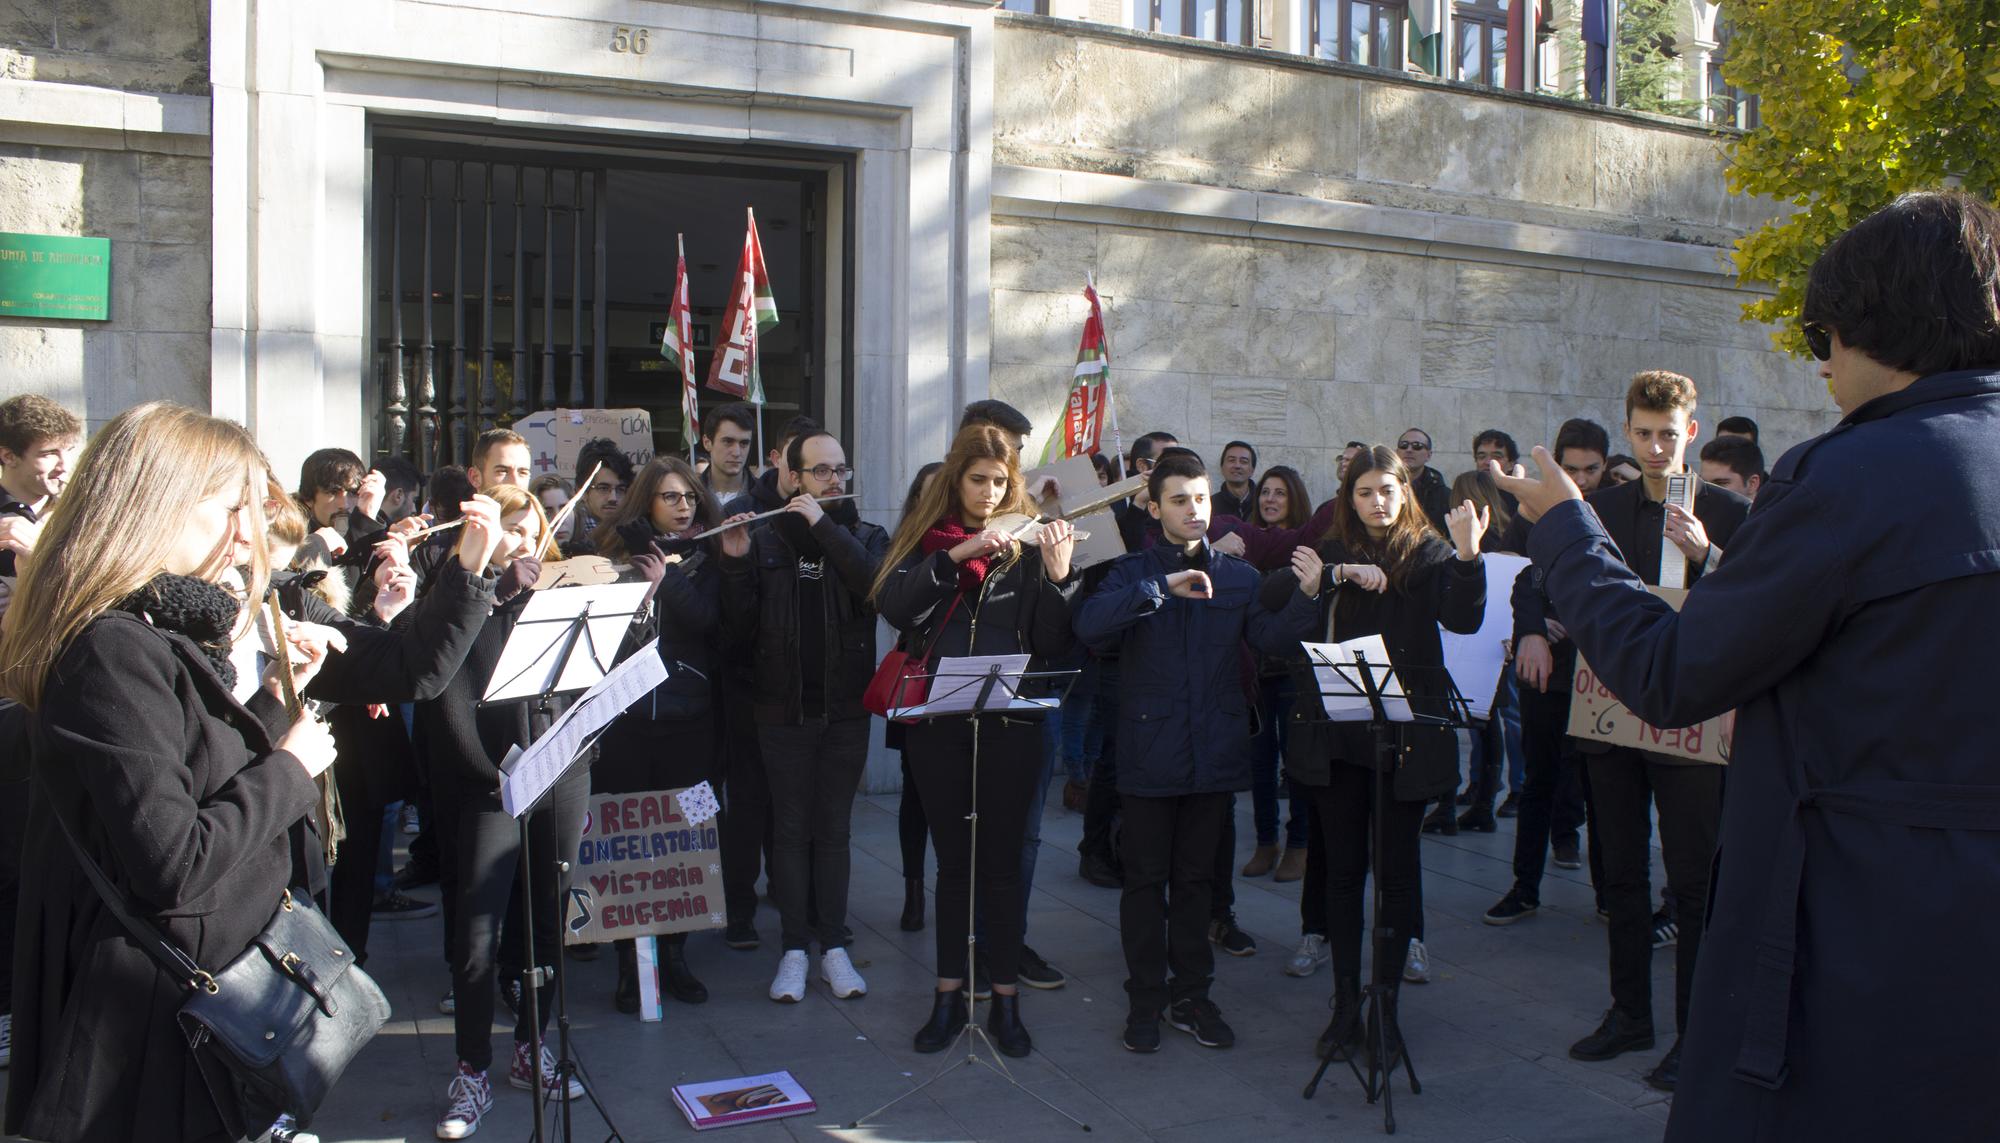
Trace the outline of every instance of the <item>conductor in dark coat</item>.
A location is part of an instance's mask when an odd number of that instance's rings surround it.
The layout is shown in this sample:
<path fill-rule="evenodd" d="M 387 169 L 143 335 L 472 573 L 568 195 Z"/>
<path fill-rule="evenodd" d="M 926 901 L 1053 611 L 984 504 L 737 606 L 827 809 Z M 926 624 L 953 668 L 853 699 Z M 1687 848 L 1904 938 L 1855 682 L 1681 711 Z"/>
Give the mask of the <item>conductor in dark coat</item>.
<path fill-rule="evenodd" d="M 1844 417 L 1831 431 L 1786 453 L 1718 568 L 1696 584 L 1678 615 L 1643 590 L 1560 470 L 1537 449 L 1543 480 L 1507 479 L 1507 486 L 1543 512 L 1529 546 L 1572 636 L 1606 683 L 1649 723 L 1675 727 L 1738 710 L 1718 866 L 1668 1136 L 1669 1143 L 1765 1140 L 1991 1140 L 2000 1129 L 2000 976 L 1987 968 L 2000 934 L 2000 770 L 1991 747 L 1992 673 L 1985 666 L 2000 636 L 2000 213 L 1955 193 L 1902 197 L 1833 242 L 1812 269 L 1802 311 L 1805 333 Z"/>

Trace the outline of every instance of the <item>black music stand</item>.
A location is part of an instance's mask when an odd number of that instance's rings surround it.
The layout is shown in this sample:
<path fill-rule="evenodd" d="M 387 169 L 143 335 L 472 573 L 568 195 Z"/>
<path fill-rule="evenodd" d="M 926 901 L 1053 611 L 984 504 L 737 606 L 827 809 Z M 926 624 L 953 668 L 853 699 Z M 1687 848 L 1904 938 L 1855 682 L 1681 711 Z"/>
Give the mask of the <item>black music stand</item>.
<path fill-rule="evenodd" d="M 538 965 L 533 932 L 534 899 L 529 817 L 542 808 L 558 779 L 594 746 L 595 740 L 611 719 L 580 737 L 547 785 L 524 805 L 512 804 L 511 789 L 503 789 L 503 804 L 517 820 L 520 850 L 518 860 L 523 911 L 523 997 L 530 1034 L 531 1067 L 536 1078 L 534 1089 L 535 1113 L 530 1137 L 537 1143 L 544 1143 L 545 1111 L 549 1097 L 539 1075 L 542 1046 L 537 989 L 552 980 L 555 986 L 558 1053 L 555 1076 L 560 1086 L 560 1139 L 573 1140 L 571 1077 L 576 1077 L 610 1133 L 605 1139 L 624 1139 L 599 1097 L 572 1043 L 566 1005 L 565 958 L 558 947 L 552 973 Z M 531 701 L 544 717 L 554 718 L 553 703 L 558 694 L 594 687 L 606 678 L 606 665 L 592 633 L 591 621 L 617 618 L 629 623 L 644 607 L 592 612 L 604 593 L 567 589 L 539 594 L 530 604 L 545 601 L 536 611 L 570 612 L 536 620 L 518 619 L 510 644 L 518 637 L 541 648 L 520 669 L 490 683 L 481 707 Z M 571 869 L 568 860 L 559 857 L 555 862 L 558 922 L 564 914 L 560 878 Z M 513 764 L 522 752 L 518 746 L 502 764 L 503 776 L 511 777 Z M 576 591 L 574 610 L 560 598 Z M 510 658 L 503 648 L 502 663 Z M 523 693 L 524 687 L 541 689 Z"/>
<path fill-rule="evenodd" d="M 1470 709 L 1446 667 L 1404 668 L 1370 662 L 1365 652 L 1358 652 L 1353 663 L 1313 659 L 1314 667 L 1328 667 L 1345 686 L 1335 690 L 1319 690 L 1323 712 L 1326 697 L 1365 698 L 1374 753 L 1374 793 L 1370 809 L 1372 899 L 1370 972 L 1357 1004 L 1344 1020 L 1329 1028 L 1331 1043 L 1301 1095 L 1311 1100 L 1322 1079 L 1358 1025 L 1373 1041 L 1362 1046 L 1368 1062 L 1366 1075 L 1350 1051 L 1345 1061 L 1371 1104 L 1382 1101 L 1385 1134 L 1396 1133 L 1391 1080 L 1399 1065 L 1406 1073 L 1412 1095 L 1422 1093 L 1408 1045 L 1395 1023 L 1395 1006 L 1386 1003 L 1391 987 L 1380 979 L 1385 971 L 1401 974 L 1409 936 L 1384 924 L 1383 827 L 1399 749 L 1395 728 L 1398 724 L 1454 729 L 1471 727 Z M 1444 680 L 1447 715 L 1425 715 L 1412 709 L 1407 717 L 1392 717 L 1388 702 L 1408 699 L 1404 680 L 1432 674 Z M 1402 694 L 1384 693 L 1392 680 Z M 1426 702 L 1440 701 L 1438 696 L 1423 696 Z M 1321 718 L 1326 722 L 1363 720 Z"/>
<path fill-rule="evenodd" d="M 890 718 L 910 721 L 960 717 L 972 718 L 970 831 L 972 844 L 968 872 L 967 968 L 963 985 L 968 997 L 968 1020 L 946 1052 L 955 1052 L 960 1041 L 966 1046 L 963 1060 L 947 1059 L 933 1076 L 847 1125 L 852 1130 L 935 1083 L 956 1067 L 982 1066 L 1088 1133 L 1091 1126 L 1022 1084 L 1013 1075 L 979 1022 L 973 984 L 977 939 L 977 892 L 978 781 L 980 716 L 994 713 L 1043 711 L 1047 717 L 1059 717 L 1062 698 L 1032 699 L 1020 694 L 1022 682 L 1065 679 L 1064 696 L 1080 670 L 1025 671 L 1027 655 L 1012 656 L 939 659 L 936 672 L 921 677 L 929 683 L 930 698 L 919 706 L 891 709 Z M 981 1058 L 976 1048 L 984 1043 L 991 1058 Z"/>

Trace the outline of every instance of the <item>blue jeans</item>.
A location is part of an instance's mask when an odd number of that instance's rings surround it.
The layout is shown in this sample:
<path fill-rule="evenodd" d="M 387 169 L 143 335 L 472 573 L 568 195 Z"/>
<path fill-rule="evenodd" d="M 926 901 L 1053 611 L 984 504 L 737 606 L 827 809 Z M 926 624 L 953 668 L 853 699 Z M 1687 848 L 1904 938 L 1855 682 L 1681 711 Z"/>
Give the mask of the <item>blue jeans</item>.
<path fill-rule="evenodd" d="M 1085 661 L 1082 675 L 1066 697 L 1059 718 L 1050 720 L 1057 726 L 1057 756 L 1062 759 L 1067 780 L 1081 785 L 1088 782 L 1090 773 L 1102 750 L 1102 729 L 1095 721 L 1096 693 L 1099 673 L 1096 660 Z"/>
<path fill-rule="evenodd" d="M 1523 742 L 1520 705 L 1517 679 L 1512 669 L 1504 669 L 1496 695 L 1494 712 L 1501 722 L 1507 784 L 1510 796 L 1518 797 L 1526 784 L 1525 753 Z"/>
<path fill-rule="evenodd" d="M 1294 697 L 1294 682 L 1288 674 L 1260 678 L 1259 732 L 1252 745 L 1253 818 L 1257 846 L 1265 847 L 1277 845 L 1279 817 L 1278 783 L 1286 739 L 1286 722 Z M 1291 809 L 1285 832 L 1285 848 L 1303 848 L 1310 825 L 1309 808 L 1302 810 L 1303 801 L 1295 785 L 1287 779 Z"/>
<path fill-rule="evenodd" d="M 386 895 L 394 888 L 394 863 L 393 858 L 395 842 L 398 833 L 399 821 L 404 802 L 399 800 L 387 805 L 384 810 L 382 828 L 378 849 L 377 872 L 375 878 L 375 891 L 378 897 Z"/>

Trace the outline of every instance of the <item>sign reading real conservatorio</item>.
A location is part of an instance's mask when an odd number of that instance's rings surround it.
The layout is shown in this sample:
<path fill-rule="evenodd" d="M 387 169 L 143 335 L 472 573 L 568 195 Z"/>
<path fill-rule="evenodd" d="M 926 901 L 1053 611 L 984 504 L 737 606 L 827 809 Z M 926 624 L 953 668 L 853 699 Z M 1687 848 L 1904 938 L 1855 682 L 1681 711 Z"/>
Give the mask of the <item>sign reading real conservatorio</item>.
<path fill-rule="evenodd" d="M 108 320 L 110 239 L 0 232 L 0 316 L 99 321 Z"/>

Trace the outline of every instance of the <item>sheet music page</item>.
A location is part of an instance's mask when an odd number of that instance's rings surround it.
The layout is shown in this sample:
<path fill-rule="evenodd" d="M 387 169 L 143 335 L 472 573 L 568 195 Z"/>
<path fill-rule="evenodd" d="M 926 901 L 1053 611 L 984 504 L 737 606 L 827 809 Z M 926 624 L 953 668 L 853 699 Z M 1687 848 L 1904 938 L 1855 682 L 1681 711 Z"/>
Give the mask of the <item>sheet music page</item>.
<path fill-rule="evenodd" d="M 503 764 L 502 797 L 504 810 L 517 817 L 560 779 L 584 748 L 589 738 L 666 680 L 669 674 L 653 639 L 643 646 L 582 695 L 552 726 L 525 751 L 517 747 Z"/>
<path fill-rule="evenodd" d="M 1365 658 L 1376 685 L 1381 691 L 1389 721 L 1406 722 L 1415 720 L 1399 677 L 1389 668 L 1390 660 L 1382 637 L 1374 635 L 1333 643 L 1306 643 L 1302 645 L 1313 665 L 1314 675 L 1328 718 L 1333 721 L 1368 721 L 1373 717 L 1372 707 L 1361 685 L 1361 677 L 1355 666 L 1359 658 Z"/>
<path fill-rule="evenodd" d="M 973 714 L 989 677 L 997 665 L 1000 676 L 994 683 L 985 705 L 985 713 L 1048 711 L 1060 707 L 1058 700 L 1021 698 L 1015 695 L 1021 684 L 1020 676 L 1027 671 L 1031 656 L 1025 654 L 944 658 L 937 661 L 927 701 L 920 706 L 893 711 L 892 717 L 919 718 L 950 714 Z"/>

